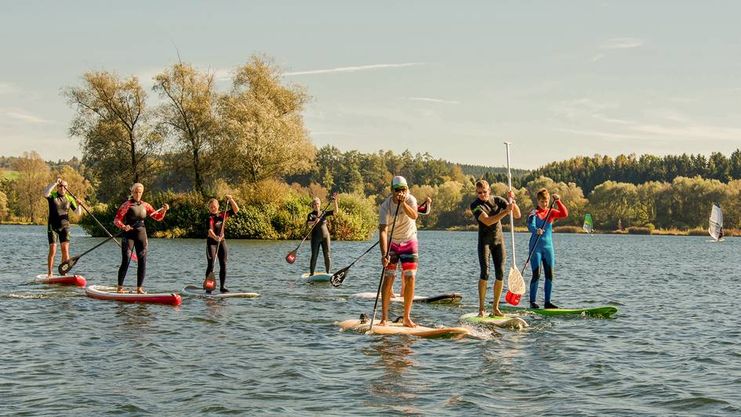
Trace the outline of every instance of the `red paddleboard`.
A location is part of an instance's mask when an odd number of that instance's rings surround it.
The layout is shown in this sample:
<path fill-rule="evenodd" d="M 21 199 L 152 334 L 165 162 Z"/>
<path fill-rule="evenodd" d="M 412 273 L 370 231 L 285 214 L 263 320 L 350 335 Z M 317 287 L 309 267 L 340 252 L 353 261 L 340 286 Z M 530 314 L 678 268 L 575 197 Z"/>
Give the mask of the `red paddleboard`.
<path fill-rule="evenodd" d="M 182 300 L 180 295 L 173 293 L 154 293 L 140 294 L 133 292 L 117 293 L 115 287 L 98 286 L 94 285 L 85 289 L 86 295 L 92 298 L 103 300 L 119 301 L 133 303 L 149 303 L 170 305 L 177 306 L 181 304 Z"/>
<path fill-rule="evenodd" d="M 47 284 L 72 285 L 75 285 L 79 287 L 86 287 L 86 280 L 83 276 L 79 275 L 67 276 L 54 276 L 50 278 L 45 274 L 41 274 L 36 276 L 35 282 Z"/>

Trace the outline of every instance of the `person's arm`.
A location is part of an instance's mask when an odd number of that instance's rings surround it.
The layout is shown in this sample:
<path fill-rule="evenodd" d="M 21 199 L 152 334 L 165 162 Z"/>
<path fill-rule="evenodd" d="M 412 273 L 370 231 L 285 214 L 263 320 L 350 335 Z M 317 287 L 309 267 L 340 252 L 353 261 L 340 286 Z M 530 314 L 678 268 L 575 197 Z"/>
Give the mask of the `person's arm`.
<path fill-rule="evenodd" d="M 521 212 L 519 207 L 516 203 L 516 201 L 514 197 L 514 194 L 511 190 L 508 195 L 511 203 L 513 206 L 512 214 L 514 219 L 518 219 L 521 218 Z"/>
<path fill-rule="evenodd" d="M 159 210 L 155 210 L 149 203 L 142 202 L 148 216 L 152 218 L 157 221 L 162 221 L 164 218 L 166 213 L 169 209 L 169 206 L 166 202 Z"/>
<path fill-rule="evenodd" d="M 425 202 L 420 205 L 418 205 L 417 210 L 419 214 L 426 215 L 430 214 L 431 210 L 431 204 L 432 200 L 429 196 L 425 198 Z"/>
<path fill-rule="evenodd" d="M 47 198 L 51 197 L 51 195 L 56 186 L 58 185 L 60 180 L 58 179 L 57 181 L 49 185 L 45 192 L 44 196 Z"/>
<path fill-rule="evenodd" d="M 413 220 L 416 220 L 419 216 L 417 209 L 417 205 L 416 200 L 412 195 L 411 202 L 411 206 L 406 200 L 411 196 L 407 193 L 403 194 L 403 199 L 400 204 L 402 209 L 403 209 L 405 214 Z"/>
<path fill-rule="evenodd" d="M 497 205 L 502 209 L 496 214 L 489 216 L 482 209 L 479 219 L 483 224 L 487 226 L 491 226 L 502 220 L 505 217 L 511 212 L 513 208 L 512 205 L 507 205 L 506 202 L 497 200 Z"/>
<path fill-rule="evenodd" d="M 527 219 L 527 226 L 530 233 L 533 234 L 537 233 L 537 229 L 536 225 L 537 219 L 537 215 L 535 210 L 533 210 L 530 214 Z"/>
<path fill-rule="evenodd" d="M 66 194 L 67 200 L 69 201 L 74 213 L 79 216 L 81 214 L 82 210 L 81 204 L 82 204 L 80 201 L 75 199 L 68 194 Z"/>
<path fill-rule="evenodd" d="M 227 200 L 230 205 L 231 209 L 233 213 L 231 214 L 235 215 L 238 213 L 239 209 L 239 208 L 236 202 L 232 197 L 231 195 L 227 195 Z"/>
<path fill-rule="evenodd" d="M 388 257 L 386 256 L 388 251 L 387 230 L 387 225 L 381 224 L 379 227 L 379 245 L 381 253 L 382 259 L 382 265 L 385 267 L 388 263 Z"/>
<path fill-rule="evenodd" d="M 338 211 L 338 200 L 339 200 L 337 191 L 334 194 L 333 192 L 332 198 L 334 201 L 334 209 L 332 214 L 337 213 Z"/>
<path fill-rule="evenodd" d="M 568 211 L 567 207 L 563 204 L 557 194 L 554 194 L 554 198 L 557 208 L 554 208 L 551 213 L 550 220 L 556 220 L 554 219 L 564 218 L 568 217 Z"/>
<path fill-rule="evenodd" d="M 113 222 L 115 226 L 122 230 L 126 231 L 131 230 L 130 226 L 123 223 L 123 219 L 130 206 L 130 202 L 127 200 L 121 205 L 117 211 Z"/>

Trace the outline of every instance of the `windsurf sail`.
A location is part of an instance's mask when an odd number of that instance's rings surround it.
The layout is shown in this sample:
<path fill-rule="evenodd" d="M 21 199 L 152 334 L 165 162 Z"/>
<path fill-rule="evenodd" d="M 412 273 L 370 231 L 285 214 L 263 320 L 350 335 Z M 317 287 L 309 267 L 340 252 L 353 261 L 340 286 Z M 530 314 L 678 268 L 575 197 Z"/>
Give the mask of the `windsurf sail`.
<path fill-rule="evenodd" d="M 721 208 L 717 205 L 713 204 L 709 220 L 709 227 L 708 231 L 710 236 L 717 241 L 722 237 L 723 220 L 723 216 Z"/>
<path fill-rule="evenodd" d="M 586 233 L 591 234 L 593 231 L 593 223 L 591 215 L 588 212 L 585 216 L 583 225 L 583 229 Z"/>

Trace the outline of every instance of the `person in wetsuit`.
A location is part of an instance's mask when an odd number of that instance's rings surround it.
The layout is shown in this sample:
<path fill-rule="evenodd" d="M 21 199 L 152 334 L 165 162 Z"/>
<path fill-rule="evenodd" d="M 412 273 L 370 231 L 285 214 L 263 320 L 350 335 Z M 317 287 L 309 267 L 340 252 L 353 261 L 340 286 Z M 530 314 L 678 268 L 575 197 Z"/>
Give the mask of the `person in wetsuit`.
<path fill-rule="evenodd" d="M 144 294 L 143 283 L 145 277 L 148 240 L 144 221 L 148 216 L 157 221 L 162 221 L 169 208 L 169 204 L 164 204 L 160 209 L 155 211 L 152 206 L 141 199 L 144 191 L 144 186 L 138 182 L 132 185 L 130 198 L 121 205 L 117 211 L 114 220 L 114 225 L 124 231 L 121 247 L 122 260 L 118 272 L 117 292 L 124 292 L 123 284 L 131 259 L 131 252 L 135 249 L 138 260 L 137 275 L 137 293 Z"/>
<path fill-rule="evenodd" d="M 477 249 L 480 268 L 480 274 L 478 284 L 479 306 L 479 316 L 483 317 L 485 313 L 485 300 L 488 287 L 488 281 L 490 273 L 490 257 L 494 260 L 495 281 L 493 287 L 494 296 L 492 310 L 492 316 L 504 316 L 499 307 L 500 300 L 503 289 L 503 279 L 506 254 L 501 223 L 502 219 L 511 213 L 516 219 L 521 217 L 520 209 L 515 202 L 511 190 L 509 196 L 511 203 L 499 196 L 491 196 L 491 191 L 488 181 L 481 179 L 476 184 L 477 199 L 470 204 L 470 209 L 478 225 L 478 244 Z"/>
<path fill-rule="evenodd" d="M 56 252 L 57 240 L 60 243 L 63 263 L 69 259 L 70 232 L 70 226 L 68 213 L 71 211 L 79 215 L 81 211 L 81 205 L 80 201 L 73 198 L 66 192 L 67 182 L 58 177 L 56 182 L 50 184 L 45 193 L 49 208 L 47 234 L 49 247 L 47 263 L 48 271 L 48 278 L 53 276 L 53 266 Z"/>
<path fill-rule="evenodd" d="M 530 284 L 529 299 L 531 308 L 541 308 L 536 302 L 541 263 L 542 263 L 545 276 L 544 291 L 544 308 L 549 309 L 558 308 L 551 300 L 553 281 L 553 268 L 555 264 L 555 256 L 552 239 L 552 225 L 555 220 L 568 217 L 568 208 L 561 202 L 558 194 L 552 194 L 556 207 L 549 208 L 550 195 L 546 188 L 542 188 L 536 193 L 537 203 L 537 208 L 530 213 L 527 219 L 527 225 L 531 235 L 529 243 L 529 249 L 532 253 L 530 260 L 532 272 L 532 278 Z"/>
<path fill-rule="evenodd" d="M 206 221 L 207 231 L 207 244 L 206 248 L 207 262 L 206 277 L 214 271 L 214 259 L 218 258 L 220 269 L 219 273 L 220 289 L 220 293 L 226 293 L 230 291 L 225 287 L 226 273 L 226 266 L 228 250 L 224 234 L 224 223 L 228 217 L 236 215 L 240 209 L 230 194 L 225 196 L 231 209 L 221 213 L 219 211 L 219 201 L 214 198 L 210 199 L 208 203 L 209 216 Z"/>
<path fill-rule="evenodd" d="M 321 247 L 324 258 L 325 272 L 329 273 L 331 268 L 330 245 L 330 234 L 326 222 L 328 216 L 333 216 L 338 209 L 338 202 L 337 193 L 334 193 L 330 198 L 334 205 L 334 210 L 329 210 L 321 211 L 321 200 L 316 196 L 312 202 L 312 211 L 308 214 L 306 223 L 309 227 L 313 227 L 311 234 L 311 248 L 310 271 L 310 275 L 314 275 L 320 247 Z"/>

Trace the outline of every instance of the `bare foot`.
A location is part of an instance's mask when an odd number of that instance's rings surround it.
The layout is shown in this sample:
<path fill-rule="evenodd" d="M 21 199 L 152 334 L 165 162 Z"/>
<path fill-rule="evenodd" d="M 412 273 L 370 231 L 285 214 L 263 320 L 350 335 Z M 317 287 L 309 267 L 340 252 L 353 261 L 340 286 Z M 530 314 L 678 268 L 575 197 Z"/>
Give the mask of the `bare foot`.
<path fill-rule="evenodd" d="M 137 287 L 136 292 L 138 294 L 145 294 L 145 292 L 143 288 L 144 287 Z"/>
<path fill-rule="evenodd" d="M 405 327 L 409 327 L 412 328 L 417 327 L 416 323 L 415 323 L 410 319 L 404 319 L 403 324 Z"/>
<path fill-rule="evenodd" d="M 388 320 L 384 319 L 382 320 L 377 324 L 380 326 L 385 326 L 387 325 L 387 321 Z"/>
<path fill-rule="evenodd" d="M 50 271 L 47 275 L 47 278 L 51 278 L 53 277 L 53 273 L 51 272 Z"/>
<path fill-rule="evenodd" d="M 492 316 L 494 316 L 501 317 L 505 315 L 497 308 L 492 311 Z"/>
<path fill-rule="evenodd" d="M 486 311 L 484 310 L 479 310 L 478 317 L 485 317 L 486 313 Z"/>
<path fill-rule="evenodd" d="M 124 293 L 125 291 L 123 286 L 117 286 L 117 288 L 116 292 L 119 293 Z"/>

